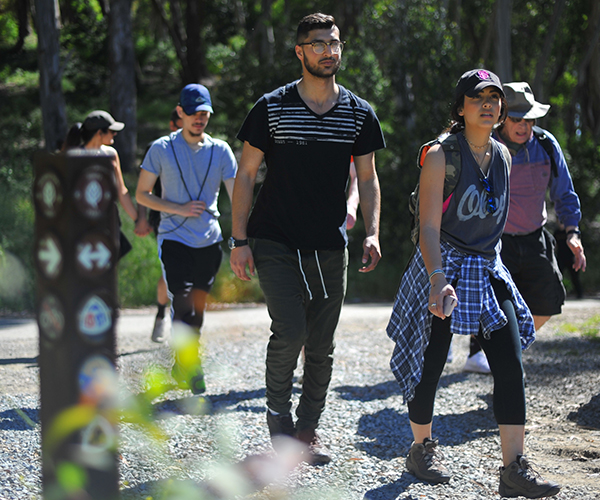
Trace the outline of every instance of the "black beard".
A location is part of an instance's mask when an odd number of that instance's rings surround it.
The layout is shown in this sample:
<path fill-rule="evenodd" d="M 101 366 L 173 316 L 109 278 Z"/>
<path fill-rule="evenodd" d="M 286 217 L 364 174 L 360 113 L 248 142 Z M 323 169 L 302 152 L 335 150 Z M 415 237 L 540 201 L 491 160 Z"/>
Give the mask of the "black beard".
<path fill-rule="evenodd" d="M 304 65 L 306 70 L 313 76 L 319 78 L 325 79 L 333 77 L 338 71 L 340 67 L 341 63 L 341 58 L 336 61 L 332 59 L 336 64 L 330 68 L 323 69 L 316 65 L 314 66 L 310 65 L 305 61 Z"/>

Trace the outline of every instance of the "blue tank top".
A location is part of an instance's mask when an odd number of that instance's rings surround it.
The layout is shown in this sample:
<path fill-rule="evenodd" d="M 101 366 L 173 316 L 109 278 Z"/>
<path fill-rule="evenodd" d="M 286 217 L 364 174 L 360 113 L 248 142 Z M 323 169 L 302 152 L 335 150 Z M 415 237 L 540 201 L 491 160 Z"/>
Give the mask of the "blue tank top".
<path fill-rule="evenodd" d="M 499 143 L 491 138 L 491 159 L 487 177 L 487 181 L 492 188 L 492 195 L 496 210 L 492 215 L 488 210 L 488 200 L 490 196 L 486 190 L 482 181 L 483 175 L 462 133 L 458 133 L 458 142 L 460 147 L 462 167 L 458 183 L 453 193 L 447 209 L 442 217 L 441 228 L 441 238 L 460 251 L 472 255 L 479 255 L 492 260 L 499 251 L 499 242 L 507 219 L 509 192 L 508 169 L 503 159 Z"/>

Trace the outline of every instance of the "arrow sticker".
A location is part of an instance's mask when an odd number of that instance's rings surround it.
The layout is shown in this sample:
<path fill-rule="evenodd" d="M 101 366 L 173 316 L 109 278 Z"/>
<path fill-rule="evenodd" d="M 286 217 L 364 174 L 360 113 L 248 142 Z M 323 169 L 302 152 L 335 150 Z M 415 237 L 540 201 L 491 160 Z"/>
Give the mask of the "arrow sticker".
<path fill-rule="evenodd" d="M 106 269 L 109 267 L 111 256 L 110 250 L 100 241 L 99 241 L 94 244 L 90 242 L 87 242 L 78 246 L 78 254 L 77 258 L 80 263 L 86 270 L 91 271 L 95 268 L 102 270 Z"/>
<path fill-rule="evenodd" d="M 39 241 L 37 257 L 42 270 L 48 279 L 55 279 L 61 271 L 62 263 L 62 253 L 60 249 L 60 245 L 56 237 L 49 235 Z"/>

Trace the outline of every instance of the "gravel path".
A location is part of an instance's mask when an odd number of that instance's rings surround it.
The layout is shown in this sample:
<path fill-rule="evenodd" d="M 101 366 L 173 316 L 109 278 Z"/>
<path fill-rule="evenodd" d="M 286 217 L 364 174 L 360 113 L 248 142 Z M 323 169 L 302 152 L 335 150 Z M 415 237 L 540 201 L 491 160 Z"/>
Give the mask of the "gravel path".
<path fill-rule="evenodd" d="M 406 410 L 388 365 L 393 345 L 384 333 L 391 305 L 350 305 L 345 307 L 338 331 L 334 374 L 319 433 L 335 455 L 332 464 L 320 468 L 301 464 L 283 479 L 244 497 L 254 499 L 356 499 L 379 500 L 406 499 L 477 499 L 498 498 L 499 438 L 491 406 L 492 376 L 462 372 L 469 339 L 454 338 L 454 362 L 446 366 L 437 398 L 434 428 L 453 478 L 449 484 L 433 486 L 419 482 L 404 470 L 404 458 L 412 440 Z M 121 425 L 120 465 L 123 499 L 165 498 L 164 491 L 179 489 L 179 497 L 173 493 L 168 498 L 202 498 L 195 485 L 224 475 L 225 464 L 260 455 L 272 456 L 265 419 L 264 362 L 269 323 L 265 308 L 259 307 L 207 312 L 205 327 L 207 386 L 205 413 L 194 411 L 199 400 L 184 391 L 171 391 L 152 405 L 159 423 L 169 439 L 159 448 L 129 423 Z M 538 334 L 538 340 L 524 355 L 528 404 L 527 453 L 543 475 L 565 486 L 556 499 L 595 500 L 600 497 L 600 300 L 569 301 L 562 315 L 551 320 Z M 37 353 L 37 327 L 31 321 L 0 319 L 0 337 L 3 351 L 0 357 L 0 499 L 41 499 L 38 376 L 35 360 Z M 123 384 L 131 392 L 139 391 L 143 373 L 150 366 L 169 366 L 169 347 L 152 343 L 149 338 L 153 319 L 151 310 L 123 311 L 118 326 L 119 367 Z M 269 463 L 271 471 L 282 463 Z M 232 485 L 232 476 L 226 476 L 225 482 Z"/>

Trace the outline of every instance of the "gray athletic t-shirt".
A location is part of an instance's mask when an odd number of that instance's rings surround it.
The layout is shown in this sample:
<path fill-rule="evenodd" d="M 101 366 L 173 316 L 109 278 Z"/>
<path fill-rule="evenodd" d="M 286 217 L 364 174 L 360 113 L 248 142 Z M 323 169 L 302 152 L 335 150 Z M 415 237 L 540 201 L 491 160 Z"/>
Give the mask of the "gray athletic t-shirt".
<path fill-rule="evenodd" d="M 157 238 L 159 247 L 164 239 L 177 241 L 194 248 L 206 247 L 223 240 L 218 220 L 219 214 L 217 203 L 220 186 L 223 181 L 235 177 L 237 172 L 237 162 L 229 145 L 224 141 L 205 135 L 204 145 L 197 150 L 190 147 L 179 130 L 156 140 L 149 149 L 140 167 L 160 177 L 163 199 L 177 203 L 183 204 L 192 200 L 203 200 L 208 208 L 200 217 L 187 217 L 162 212 Z"/>

